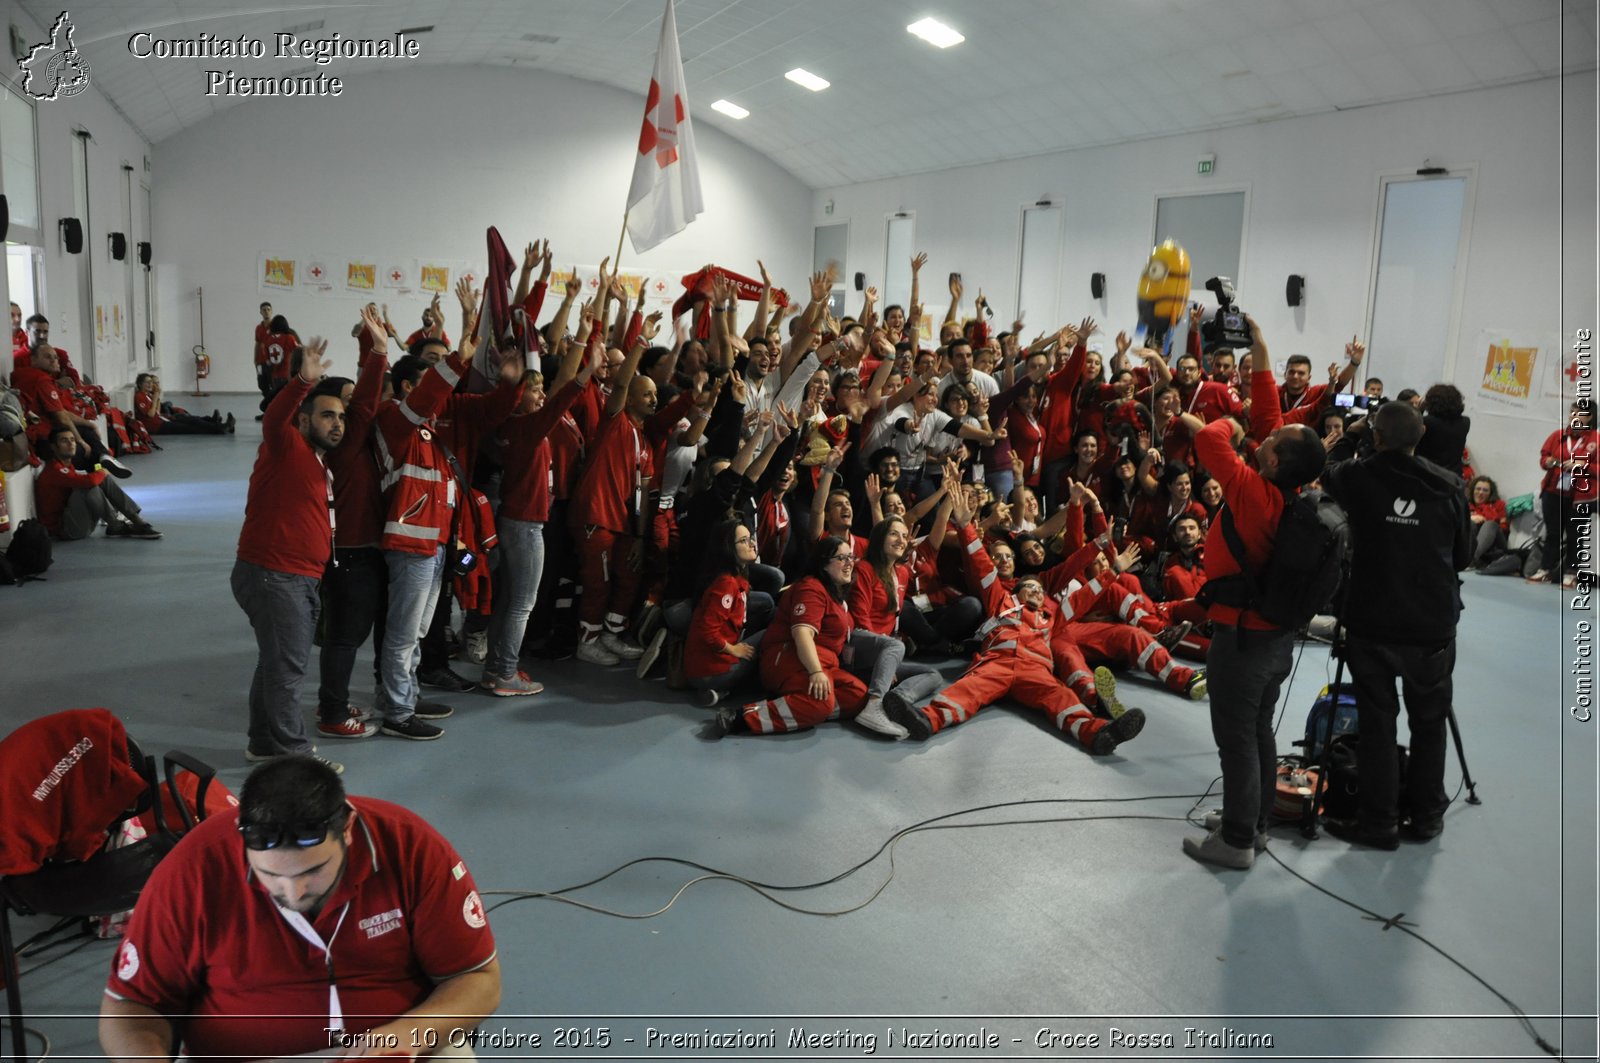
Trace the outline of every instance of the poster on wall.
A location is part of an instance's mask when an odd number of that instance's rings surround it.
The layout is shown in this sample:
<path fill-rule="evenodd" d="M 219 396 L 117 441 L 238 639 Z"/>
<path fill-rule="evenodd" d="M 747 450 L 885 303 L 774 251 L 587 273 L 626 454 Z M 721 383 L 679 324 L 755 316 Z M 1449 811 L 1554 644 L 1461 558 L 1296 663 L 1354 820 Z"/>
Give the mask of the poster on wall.
<path fill-rule="evenodd" d="M 97 352 L 103 351 L 107 344 L 107 314 L 105 305 L 96 303 L 94 308 L 95 334 L 94 345 Z"/>
<path fill-rule="evenodd" d="M 345 258 L 344 293 L 369 299 L 377 290 L 378 265 L 375 259 L 363 258 Z"/>
<path fill-rule="evenodd" d="M 262 292 L 279 291 L 292 291 L 296 289 L 297 263 L 295 259 L 274 255 L 262 255 L 259 260 L 258 269 L 258 286 Z"/>
<path fill-rule="evenodd" d="M 1550 354 L 1543 360 L 1541 395 L 1544 399 L 1571 402 L 1578 397 L 1595 397 L 1595 385 L 1592 353 L 1582 359 L 1570 347 L 1563 344 L 1557 339 L 1553 339 L 1548 349 Z"/>
<path fill-rule="evenodd" d="M 328 264 L 330 260 L 327 256 L 308 256 L 300 272 L 299 291 L 314 294 L 329 294 L 334 290 L 335 278 Z"/>
<path fill-rule="evenodd" d="M 120 303 L 115 303 L 111 305 L 112 321 L 111 338 L 119 344 L 125 339 L 123 310 Z"/>
<path fill-rule="evenodd" d="M 419 290 L 429 295 L 442 295 L 450 290 L 453 280 L 452 276 L 453 268 L 450 263 L 423 260 L 418 263 Z"/>
<path fill-rule="evenodd" d="M 1477 403 L 1503 413 L 1515 413 L 1541 419 L 1542 411 L 1529 408 L 1541 396 L 1536 391 L 1536 383 L 1544 373 L 1544 362 L 1553 361 L 1539 338 L 1511 330 L 1483 330 L 1480 334 L 1470 363 L 1479 367 L 1479 382 L 1472 395 Z"/>
<path fill-rule="evenodd" d="M 384 266 L 382 276 L 382 286 L 385 291 L 403 295 L 409 294 L 417 288 L 415 260 L 390 260 Z"/>

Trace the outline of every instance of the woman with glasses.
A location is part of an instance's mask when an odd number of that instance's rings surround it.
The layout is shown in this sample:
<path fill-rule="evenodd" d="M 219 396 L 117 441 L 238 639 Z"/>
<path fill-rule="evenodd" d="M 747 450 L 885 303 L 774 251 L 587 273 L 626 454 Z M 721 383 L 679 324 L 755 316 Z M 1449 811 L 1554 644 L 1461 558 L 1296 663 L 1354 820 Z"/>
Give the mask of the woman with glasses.
<path fill-rule="evenodd" d="M 885 716 L 882 703 L 904 651 L 896 640 L 883 639 L 871 664 L 872 678 L 870 686 L 845 667 L 855 625 L 844 603 L 858 561 L 851 544 L 836 536 L 825 536 L 813 548 L 805 576 L 790 586 L 780 599 L 772 625 L 767 630 L 760 652 L 760 677 L 769 697 L 744 706 L 724 706 L 717 717 L 724 733 L 774 734 L 806 729 L 838 716 L 892 737 L 905 738 L 905 731 Z"/>
<path fill-rule="evenodd" d="M 750 590 L 749 569 L 757 561 L 758 543 L 748 526 L 734 519 L 721 523 L 713 530 L 702 581 L 705 587 L 693 612 L 684 651 L 683 670 L 690 687 L 700 692 L 702 705 L 714 708 L 724 694 L 746 683 L 756 672 L 758 654 L 774 609 L 771 596 Z"/>

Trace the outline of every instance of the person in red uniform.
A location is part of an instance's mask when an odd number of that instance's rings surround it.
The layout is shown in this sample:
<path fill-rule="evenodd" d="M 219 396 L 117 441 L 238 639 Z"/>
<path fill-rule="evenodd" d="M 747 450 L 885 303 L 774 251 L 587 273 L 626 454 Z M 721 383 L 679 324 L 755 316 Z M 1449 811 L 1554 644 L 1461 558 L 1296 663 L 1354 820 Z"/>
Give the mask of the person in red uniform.
<path fill-rule="evenodd" d="M 1327 453 L 1316 432 L 1304 424 L 1285 424 L 1265 340 L 1258 324 L 1247 317 L 1252 337 L 1250 357 L 1252 369 L 1251 434 L 1258 442 L 1253 469 L 1234 450 L 1236 423 L 1226 419 L 1204 424 L 1190 413 L 1182 415 L 1193 432 L 1195 455 L 1220 485 L 1247 557 L 1235 557 L 1219 520 L 1211 525 L 1205 545 L 1205 574 L 1210 587 L 1208 614 L 1214 632 L 1207 656 L 1211 720 L 1223 776 L 1223 807 L 1218 827 L 1202 838 L 1184 838 L 1183 850 L 1194 859 L 1232 869 L 1249 869 L 1264 838 L 1277 771 L 1273 717 L 1279 693 L 1291 670 L 1296 631 L 1279 628 L 1242 604 L 1246 596 L 1229 594 L 1226 588 L 1240 584 L 1243 565 L 1260 573 L 1269 559 L 1287 497 L 1322 473 Z"/>
<path fill-rule="evenodd" d="M 59 426 L 69 429 L 76 442 L 76 463 L 82 472 L 97 463 L 119 479 L 127 479 L 133 472 L 114 457 L 100 438 L 94 422 L 75 412 L 69 405 L 70 400 L 57 382 L 62 373 L 57 350 L 46 342 L 38 342 L 31 352 L 29 366 L 16 368 L 12 375 L 12 384 L 19 396 L 26 412 L 34 416 L 27 429 L 29 437 L 39 444 L 47 441 L 53 428 Z"/>
<path fill-rule="evenodd" d="M 422 326 L 410 334 L 404 342 L 408 353 L 418 353 L 414 349 L 417 344 L 425 340 L 436 340 L 449 349 L 451 345 L 448 337 L 444 330 L 444 317 L 440 302 L 440 296 L 436 293 L 430 304 L 422 313 Z"/>
<path fill-rule="evenodd" d="M 258 386 L 264 403 L 271 397 L 273 377 L 272 366 L 267 351 L 267 346 L 273 334 L 271 323 L 274 317 L 272 303 L 263 301 L 259 307 L 260 319 L 254 327 L 253 358 Z"/>
<path fill-rule="evenodd" d="M 1505 501 L 1499 495 L 1495 481 L 1487 476 L 1480 475 L 1472 478 L 1468 488 L 1469 513 L 1474 539 L 1472 562 L 1474 569 L 1480 569 L 1491 560 L 1504 552 L 1510 527 Z"/>
<path fill-rule="evenodd" d="M 722 697 L 754 677 L 762 645 L 772 613 L 772 598 L 759 594 L 760 610 L 752 608 L 748 568 L 757 561 L 757 539 L 748 527 L 738 520 L 727 520 L 713 528 L 705 565 L 706 583 L 692 614 L 683 657 L 684 678 L 701 696 L 702 705 L 715 708 Z"/>
<path fill-rule="evenodd" d="M 1310 385 L 1312 366 L 1310 358 L 1302 354 L 1291 355 L 1286 362 L 1283 385 L 1279 392 L 1280 411 L 1285 414 L 1298 410 L 1303 415 L 1312 415 L 1327 400 L 1328 393 L 1340 391 L 1353 380 L 1365 353 L 1365 346 L 1355 336 L 1345 346 L 1346 364 L 1341 368 L 1329 365 L 1331 384 Z M 1266 368 L 1257 355 L 1252 362 L 1253 367 Z"/>
<path fill-rule="evenodd" d="M 1195 414 L 1207 423 L 1225 416 L 1243 417 L 1244 413 L 1243 405 L 1236 392 L 1225 382 L 1202 379 L 1201 359 L 1190 352 L 1178 358 L 1174 375 L 1174 383 L 1178 390 L 1183 411 Z"/>
<path fill-rule="evenodd" d="M 22 311 L 20 305 L 13 301 L 10 306 L 11 343 L 14 361 L 20 361 L 29 347 L 28 335 L 23 325 Z"/>
<path fill-rule="evenodd" d="M 538 694 L 544 687 L 519 670 L 521 648 L 544 568 L 544 528 L 550 517 L 555 471 L 552 464 L 550 437 L 589 383 L 604 355 L 596 349 L 586 360 L 584 347 L 571 343 L 547 397 L 542 374 L 531 370 L 524 376 L 522 397 L 515 413 L 501 425 L 498 437 L 502 445 L 503 475 L 497 519 L 500 559 L 480 688 L 503 697 Z"/>
<path fill-rule="evenodd" d="M 972 513 L 964 497 L 955 497 L 953 515 L 960 536 L 968 584 L 978 592 L 989 620 L 983 629 L 983 645 L 975 661 L 960 678 L 921 705 L 907 697 L 908 683 L 889 693 L 884 702 L 890 718 L 906 727 L 912 737 L 922 739 L 969 720 L 984 708 L 1006 697 L 1026 708 L 1044 711 L 1057 729 L 1095 755 L 1105 755 L 1140 733 L 1146 717 L 1138 708 L 1127 708 L 1111 720 L 1098 718 L 1085 707 L 1074 692 L 1055 677 L 1051 635 L 1060 610 L 1038 576 L 1024 576 L 1009 591 L 972 525 Z M 1119 708 L 1109 690 L 1103 699 L 1108 708 Z"/>
<path fill-rule="evenodd" d="M 1574 586 L 1582 566 L 1580 554 L 1591 554 L 1588 570 L 1592 571 L 1592 552 L 1583 549 L 1591 540 L 1584 533 L 1600 490 L 1600 454 L 1597 450 L 1596 407 L 1593 399 L 1581 398 L 1572 403 L 1567 424 L 1548 436 L 1540 448 L 1540 466 L 1545 474 L 1541 484 L 1540 502 L 1545 528 L 1540 567 L 1529 580 L 1533 582 L 1554 582 L 1558 577 L 1565 586 Z"/>
<path fill-rule="evenodd" d="M 882 650 L 873 670 L 872 688 L 846 667 L 855 626 L 845 603 L 857 559 L 848 542 L 836 536 L 825 537 L 814 546 L 805 575 L 782 594 L 760 650 L 760 677 L 769 697 L 744 706 L 730 705 L 719 710 L 718 722 L 724 733 L 774 734 L 806 729 L 834 718 L 850 719 L 875 732 L 897 738 L 907 737 L 904 728 L 888 719 L 882 700 L 895 673 L 892 666 L 885 671 L 875 666 L 886 658 L 897 664 L 904 651 L 895 640 L 882 639 L 898 656 Z"/>
<path fill-rule="evenodd" d="M 113 960 L 100 1011 L 99 1040 L 108 1058 L 172 1059 L 175 1041 L 187 1059 L 282 1058 L 346 1045 L 351 1055 L 415 1055 L 421 1045 L 453 1046 L 500 1005 L 501 977 L 494 938 L 472 876 L 450 843 L 419 816 L 387 801 L 346 795 L 337 775 L 312 758 L 292 757 L 255 769 L 240 790 L 238 809 L 212 815 L 187 834 L 151 875 Z"/>
<path fill-rule="evenodd" d="M 376 706 L 383 717 L 382 734 L 419 741 L 438 739 L 444 732 L 428 720 L 446 718 L 454 711 L 448 706 L 432 707 L 420 702 L 421 641 L 433 621 L 447 566 L 463 549 L 478 550 L 475 538 L 469 548 L 464 522 L 474 502 L 465 492 L 472 461 L 466 450 L 510 416 L 521 396 L 523 368 L 519 356 L 502 360 L 496 390 L 480 394 L 455 394 L 457 384 L 470 371 L 477 346 L 470 329 L 459 350 L 433 366 L 414 353 L 402 357 L 391 372 L 395 397 L 377 412 L 374 440 L 385 497 L 381 544 L 389 572 L 387 613 L 379 666 L 381 680 Z M 465 304 L 472 293 L 457 289 Z"/>
<path fill-rule="evenodd" d="M 383 522 L 383 500 L 371 447 L 372 428 L 387 372 L 388 331 L 370 304 L 362 313 L 369 354 L 355 382 L 338 378 L 339 395 L 347 407 L 343 440 L 324 457 L 332 477 L 334 517 L 340 535 L 322 585 L 323 633 L 318 664 L 318 734 L 333 739 L 359 739 L 373 736 L 379 727 L 370 721 L 371 711 L 351 704 L 349 687 L 358 651 L 371 634 L 381 647 L 387 600 L 388 570 L 379 544 Z"/>
<path fill-rule="evenodd" d="M 300 371 L 269 403 L 263 425 L 263 440 L 249 481 L 245 513 L 231 583 L 234 597 L 251 622 L 259 653 L 250 688 L 247 760 L 252 762 L 312 751 L 298 703 L 320 607 L 320 583 L 334 547 L 333 479 L 323 456 L 339 444 L 344 434 L 345 407 L 337 394 L 312 394 L 330 364 L 323 361 L 327 343 L 314 336 L 307 345 Z"/>
<path fill-rule="evenodd" d="M 645 434 L 645 423 L 657 409 L 657 388 L 652 378 L 636 373 L 641 357 L 659 331 L 661 315 L 655 312 L 644 322 L 641 332 L 612 378 L 612 391 L 605 404 L 602 421 L 588 443 L 589 461 L 578 482 L 570 505 L 569 520 L 577 542 L 581 568 L 580 635 L 576 658 L 590 664 L 611 665 L 643 656 L 643 649 L 623 637 L 642 573 L 644 536 L 651 515 L 646 504 L 646 487 L 653 475 L 652 448 Z"/>
<path fill-rule="evenodd" d="M 57 425 L 52 431 L 49 441 L 52 456 L 39 473 L 35 489 L 36 506 L 39 518 L 51 535 L 63 540 L 77 540 L 89 536 L 100 522 L 106 524 L 106 537 L 121 537 L 151 540 L 161 538 L 161 533 L 142 519 L 140 507 L 102 470 L 81 471 L 74 467 L 76 440 L 69 429 Z"/>
<path fill-rule="evenodd" d="M 158 376 L 153 373 L 141 373 L 136 377 L 133 416 L 152 436 L 159 434 L 175 435 L 182 434 L 232 434 L 235 429 L 235 416 L 230 412 L 225 421 L 213 414 L 210 418 L 194 416 L 163 403 L 163 395 Z"/>

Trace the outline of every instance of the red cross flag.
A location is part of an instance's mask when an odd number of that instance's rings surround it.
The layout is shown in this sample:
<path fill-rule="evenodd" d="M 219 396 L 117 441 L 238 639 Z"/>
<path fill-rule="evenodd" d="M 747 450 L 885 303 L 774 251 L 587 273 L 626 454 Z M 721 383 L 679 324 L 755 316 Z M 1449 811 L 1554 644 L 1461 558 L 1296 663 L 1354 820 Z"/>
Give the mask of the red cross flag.
<path fill-rule="evenodd" d="M 642 253 L 682 230 L 704 210 L 672 0 L 667 0 L 655 69 L 650 85 L 628 201 L 627 229 L 636 252 Z"/>

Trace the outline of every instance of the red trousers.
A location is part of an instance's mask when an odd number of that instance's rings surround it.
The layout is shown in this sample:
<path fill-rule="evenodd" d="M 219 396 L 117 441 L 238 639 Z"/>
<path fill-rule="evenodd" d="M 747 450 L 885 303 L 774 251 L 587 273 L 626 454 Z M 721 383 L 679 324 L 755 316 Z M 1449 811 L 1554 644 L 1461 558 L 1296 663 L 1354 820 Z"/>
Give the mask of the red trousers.
<path fill-rule="evenodd" d="M 1171 690 L 1183 694 L 1194 674 L 1193 669 L 1176 663 L 1162 646 L 1146 631 L 1125 624 L 1093 621 L 1074 621 L 1066 624 L 1063 631 L 1058 631 L 1052 641 L 1052 650 L 1057 662 L 1057 672 L 1065 678 L 1080 664 L 1108 663 L 1140 668 L 1161 681 Z"/>
<path fill-rule="evenodd" d="M 747 705 L 744 709 L 744 719 L 751 732 L 758 734 L 780 733 L 806 729 L 839 715 L 849 719 L 860 712 L 867 698 L 867 687 L 863 681 L 830 659 L 831 655 L 821 654 L 821 661 L 833 683 L 833 700 L 825 702 L 808 694 L 810 676 L 791 649 L 787 649 L 775 662 L 763 656 L 760 669 L 761 681 L 771 698 Z"/>
<path fill-rule="evenodd" d="M 580 583 L 582 591 L 578 611 L 581 630 L 587 635 L 597 635 L 603 624 L 615 633 L 624 629 L 638 591 L 642 572 L 628 560 L 637 540 L 636 536 L 620 533 L 597 527 L 579 529 L 577 540 L 580 565 Z"/>
<path fill-rule="evenodd" d="M 1178 643 L 1173 652 L 1175 656 L 1203 663 L 1206 659 L 1211 639 L 1198 631 L 1207 620 L 1207 609 L 1192 598 L 1165 602 L 1168 615 L 1173 622 L 1190 621 L 1195 627 Z"/>
<path fill-rule="evenodd" d="M 1044 660 L 1020 651 L 982 654 L 965 674 L 934 697 L 921 711 L 927 718 L 933 733 L 964 722 L 987 706 L 1008 696 L 1025 708 L 1040 710 L 1048 714 L 1056 728 L 1088 748 L 1099 730 L 1110 722 L 1096 717 L 1083 706 L 1076 695 L 1057 680 Z"/>

